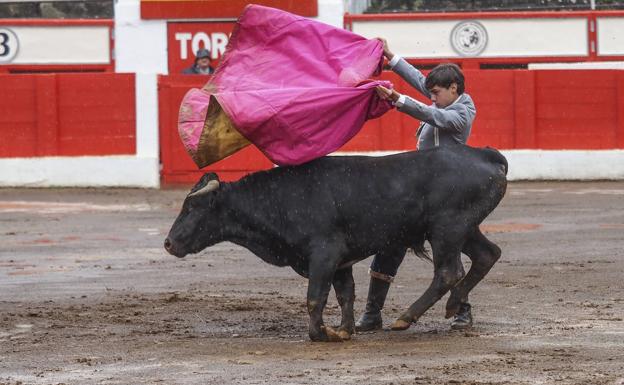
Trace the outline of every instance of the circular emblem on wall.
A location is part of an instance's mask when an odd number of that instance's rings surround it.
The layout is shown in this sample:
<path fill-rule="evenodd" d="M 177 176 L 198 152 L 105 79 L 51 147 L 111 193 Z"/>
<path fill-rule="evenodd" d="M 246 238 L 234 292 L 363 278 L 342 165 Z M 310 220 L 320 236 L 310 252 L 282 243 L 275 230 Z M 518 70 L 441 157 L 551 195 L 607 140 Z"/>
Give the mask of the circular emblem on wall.
<path fill-rule="evenodd" d="M 17 54 L 19 46 L 19 42 L 17 37 L 15 33 L 10 29 L 6 28 L 0 28 L 0 64 L 6 63 L 10 63 L 14 59 Z"/>
<path fill-rule="evenodd" d="M 461 56 L 478 56 L 486 47 L 488 38 L 486 30 L 482 24 L 476 21 L 462 21 L 454 27 L 451 33 L 451 44 L 454 50 Z"/>

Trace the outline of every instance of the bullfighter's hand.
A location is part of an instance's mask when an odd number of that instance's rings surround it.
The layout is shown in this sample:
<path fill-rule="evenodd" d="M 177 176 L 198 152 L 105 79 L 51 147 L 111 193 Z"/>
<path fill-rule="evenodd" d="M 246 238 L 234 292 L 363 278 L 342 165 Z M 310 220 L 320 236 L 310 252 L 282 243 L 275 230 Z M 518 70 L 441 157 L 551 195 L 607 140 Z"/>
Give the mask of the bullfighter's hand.
<path fill-rule="evenodd" d="M 388 43 L 386 39 L 381 37 L 377 37 L 376 39 L 383 43 L 383 53 L 385 57 L 389 60 L 393 60 L 391 59 L 395 56 L 394 55 L 389 49 Z"/>
<path fill-rule="evenodd" d="M 395 102 L 399 100 L 400 94 L 394 90 L 392 90 L 380 85 L 377 85 L 375 89 L 379 97 L 383 100 L 389 100 L 393 102 Z"/>

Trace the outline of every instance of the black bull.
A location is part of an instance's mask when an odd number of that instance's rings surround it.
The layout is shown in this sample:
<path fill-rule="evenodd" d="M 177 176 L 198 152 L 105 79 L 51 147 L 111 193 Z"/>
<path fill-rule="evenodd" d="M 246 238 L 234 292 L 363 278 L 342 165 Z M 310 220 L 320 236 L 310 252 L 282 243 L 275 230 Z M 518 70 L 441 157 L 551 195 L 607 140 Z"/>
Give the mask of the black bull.
<path fill-rule="evenodd" d="M 308 278 L 307 306 L 310 317 L 309 332 L 311 340 L 332 341 L 349 339 L 354 330 L 354 282 L 351 265 L 369 256 L 392 247 L 410 247 L 422 252 L 425 239 L 429 241 L 433 253 L 434 277 L 426 292 L 406 310 L 392 326 L 397 329 L 405 329 L 451 289 L 451 294 L 446 305 L 447 317 L 456 314 L 462 301 L 466 301 L 469 293 L 488 272 L 500 256 L 501 250 L 480 232 L 478 225 L 493 211 L 506 192 L 507 160 L 494 149 L 478 149 L 460 145 L 450 148 L 440 148 L 381 157 L 346 156 L 321 158 L 299 166 L 277 168 L 252 174 L 232 183 L 220 183 L 215 174 L 205 174 L 185 199 L 181 212 L 173 225 L 165 242 L 166 251 L 180 258 L 223 241 L 230 241 L 246 248 L 267 262 L 279 266 L 290 266 L 299 274 Z M 332 283 L 342 312 L 341 324 L 338 331 L 324 325 L 322 315 Z M 465 276 L 460 256 L 462 251 L 473 261 L 469 271 Z"/>

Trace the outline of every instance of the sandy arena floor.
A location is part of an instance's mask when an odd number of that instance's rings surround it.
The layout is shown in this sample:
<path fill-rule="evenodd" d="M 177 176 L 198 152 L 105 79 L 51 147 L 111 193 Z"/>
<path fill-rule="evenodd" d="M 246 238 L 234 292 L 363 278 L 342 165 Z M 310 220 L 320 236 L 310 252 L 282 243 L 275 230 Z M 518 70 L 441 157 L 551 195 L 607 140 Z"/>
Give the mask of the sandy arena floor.
<path fill-rule="evenodd" d="M 305 298 L 307 282 L 289 269 L 270 266 L 240 247 L 226 242 L 181 260 L 166 254 L 161 245 L 187 190 L 50 190 L 0 189 L 0 384 L 472 384 L 624 384 L 624 182 L 593 183 L 512 183 L 500 207 L 487 219 L 483 227 L 489 237 L 503 249 L 503 257 L 471 295 L 476 326 L 468 332 L 451 331 L 444 317 L 444 300 L 424 315 L 417 325 L 404 332 L 383 331 L 359 334 L 346 343 L 312 343 L 308 340 Z M 423 292 L 432 277 L 432 266 L 408 255 L 391 290 L 384 314 L 387 325 Z M 355 265 L 357 316 L 364 307 L 368 280 L 368 260 Z M 333 292 L 325 317 L 329 324 L 338 323 L 339 311 Z"/>

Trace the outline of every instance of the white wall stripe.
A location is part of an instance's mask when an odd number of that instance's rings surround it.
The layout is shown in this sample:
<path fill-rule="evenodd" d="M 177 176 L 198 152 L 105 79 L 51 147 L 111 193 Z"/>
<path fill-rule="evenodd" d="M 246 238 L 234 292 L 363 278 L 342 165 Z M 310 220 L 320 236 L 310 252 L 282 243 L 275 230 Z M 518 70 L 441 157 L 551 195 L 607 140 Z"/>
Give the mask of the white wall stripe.
<path fill-rule="evenodd" d="M 0 159 L 0 187 L 20 186 L 25 187 L 137 187 L 159 188 L 159 165 L 158 158 L 141 158 L 133 156 L 86 156 L 84 157 L 48 157 L 26 158 L 10 158 Z"/>
<path fill-rule="evenodd" d="M 137 73 L 135 80 L 136 106 L 136 156 L 142 158 L 158 158 L 159 154 L 158 125 L 159 127 L 158 112 L 158 101 L 157 78 L 156 74 Z"/>
<path fill-rule="evenodd" d="M 519 180 L 624 180 L 624 150 L 504 150 L 500 152 L 507 157 L 509 165 L 508 180 Z M 381 156 L 393 154 L 400 151 L 375 151 L 373 152 L 337 152 L 332 155 L 356 155 Z"/>

